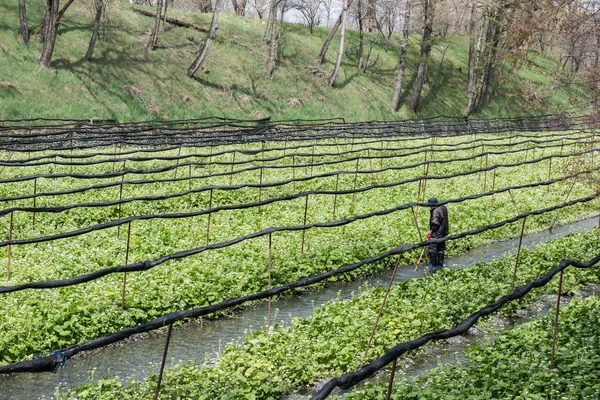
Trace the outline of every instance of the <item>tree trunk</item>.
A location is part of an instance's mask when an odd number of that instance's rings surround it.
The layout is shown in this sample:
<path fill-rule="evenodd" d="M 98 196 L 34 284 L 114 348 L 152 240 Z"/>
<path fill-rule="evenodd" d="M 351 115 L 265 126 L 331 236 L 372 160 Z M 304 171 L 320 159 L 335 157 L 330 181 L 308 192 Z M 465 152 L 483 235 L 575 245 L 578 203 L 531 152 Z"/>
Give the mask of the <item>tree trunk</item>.
<path fill-rule="evenodd" d="M 317 57 L 317 62 L 322 65 L 325 59 L 328 48 L 335 34 L 339 28 L 341 24 L 342 18 L 341 12 L 334 25 L 331 29 Z M 352 4 L 352 0 L 348 0 L 348 8 Z"/>
<path fill-rule="evenodd" d="M 271 0 L 271 5 L 270 10 L 271 18 L 270 45 L 269 54 L 265 68 L 265 72 L 268 77 L 272 77 L 273 71 L 274 71 L 277 52 L 277 43 L 278 45 L 277 36 L 277 0 Z"/>
<path fill-rule="evenodd" d="M 58 5 L 59 0 L 46 0 L 46 10 L 44 18 L 44 39 L 42 53 L 40 59 L 41 66 L 50 70 L 50 64 L 53 54 L 57 31 Z"/>
<path fill-rule="evenodd" d="M 357 16 L 359 28 L 359 45 L 357 61 L 357 68 L 360 72 L 364 72 L 363 65 L 364 43 L 364 34 L 363 19 L 363 15 L 362 4 L 364 0 L 358 0 L 357 9 Z"/>
<path fill-rule="evenodd" d="M 20 36 L 24 43 L 28 43 L 29 41 L 29 36 L 27 20 L 26 15 L 26 7 L 25 0 L 19 0 L 19 6 L 20 28 Z"/>
<path fill-rule="evenodd" d="M 246 0 L 232 0 L 233 5 L 235 13 L 238 16 L 245 16 L 246 6 Z"/>
<path fill-rule="evenodd" d="M 471 113 L 473 105 L 474 96 L 475 90 L 476 78 L 475 68 L 478 62 L 477 58 L 478 54 L 475 51 L 475 10 L 476 6 L 474 2 L 471 8 L 468 32 L 470 38 L 469 47 L 468 72 L 467 79 L 467 105 L 464 112 L 467 116 Z M 480 34 L 477 41 L 477 51 L 479 52 L 480 41 L 482 40 Z"/>
<path fill-rule="evenodd" d="M 218 18 L 220 10 L 220 6 L 221 0 L 216 0 L 212 19 L 210 28 L 207 37 L 206 41 L 202 44 L 194 61 L 186 71 L 186 73 L 189 77 L 193 77 L 196 72 L 202 65 L 206 59 L 208 55 L 211 46 L 216 34 L 216 30 L 218 29 Z"/>
<path fill-rule="evenodd" d="M 340 14 L 334 25 L 331 29 L 317 57 L 317 61 L 319 64 L 323 64 L 330 43 L 341 24 L 342 14 Z"/>
<path fill-rule="evenodd" d="M 95 15 L 92 36 L 90 40 L 89 46 L 84 58 L 86 61 L 90 61 L 93 53 L 98 36 L 102 14 L 104 7 L 104 0 L 94 0 L 95 6 Z"/>
<path fill-rule="evenodd" d="M 155 23 L 150 37 L 147 44 L 147 49 L 153 51 L 156 49 L 160 27 L 162 11 L 163 7 L 163 0 L 157 0 L 155 19 Z"/>
<path fill-rule="evenodd" d="M 425 79 L 427 68 L 428 60 L 431 48 L 431 37 L 433 26 L 433 22 L 435 11 L 435 3 L 431 0 L 424 0 L 423 4 L 424 10 L 423 15 L 424 13 L 423 35 L 421 43 L 420 57 L 416 80 L 413 89 L 413 93 L 408 103 L 412 110 L 416 112 L 419 106 L 422 89 Z"/>
<path fill-rule="evenodd" d="M 168 11 L 168 0 L 164 0 L 164 9 L 161 18 L 162 20 L 163 32 L 166 31 L 167 9 Z"/>
<path fill-rule="evenodd" d="M 401 48 L 398 75 L 392 102 L 392 111 L 394 112 L 398 111 L 400 102 L 400 97 L 402 92 L 405 73 L 406 63 L 406 59 L 408 47 L 409 34 L 410 12 L 410 6 L 411 8 L 410 0 L 406 0 L 405 5 L 404 14 L 403 37 Z"/>
<path fill-rule="evenodd" d="M 263 35 L 263 39 L 262 40 L 265 44 L 269 43 L 270 37 L 271 37 L 272 25 L 272 24 L 277 22 L 273 20 L 273 11 L 272 13 L 273 7 L 273 2 L 276 0 L 271 0 L 270 6 L 270 10 L 267 22 L 267 26 Z"/>
<path fill-rule="evenodd" d="M 363 7 L 364 29 L 372 33 L 377 26 L 378 24 L 376 17 L 377 0 L 366 0 L 366 4 L 363 4 Z"/>
<path fill-rule="evenodd" d="M 349 0 L 344 0 L 343 5 L 343 9 L 341 15 L 340 38 L 340 42 L 334 70 L 329 80 L 329 86 L 333 87 L 337 78 L 340 69 L 344 46 L 344 42 L 346 23 L 348 9 L 349 3 L 348 5 Z"/>
<path fill-rule="evenodd" d="M 57 25 L 59 25 L 60 22 L 67 10 L 71 5 L 74 1 L 75 0 L 68 0 L 58 13 L 58 15 L 57 19 L 55 23 Z"/>
<path fill-rule="evenodd" d="M 491 91 L 493 87 L 494 83 L 495 71 L 497 62 L 498 54 L 498 49 L 500 40 L 501 26 L 495 17 L 493 23 L 494 27 L 493 28 L 492 39 L 490 45 L 490 56 L 488 61 L 486 81 L 485 86 L 485 90 L 483 95 L 482 100 L 480 105 L 478 105 L 478 109 L 482 107 L 487 107 L 491 100 Z"/>

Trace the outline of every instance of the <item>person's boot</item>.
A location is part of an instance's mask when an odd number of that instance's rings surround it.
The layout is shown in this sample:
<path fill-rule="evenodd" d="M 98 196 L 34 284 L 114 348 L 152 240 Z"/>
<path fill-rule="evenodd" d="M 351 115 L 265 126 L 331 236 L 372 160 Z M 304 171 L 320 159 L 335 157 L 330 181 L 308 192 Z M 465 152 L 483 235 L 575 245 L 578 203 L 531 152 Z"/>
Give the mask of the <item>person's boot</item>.
<path fill-rule="evenodd" d="M 428 270 L 429 273 L 433 273 L 435 271 L 435 267 L 437 264 L 437 253 L 435 252 L 429 252 L 429 258 L 430 262 Z"/>
<path fill-rule="evenodd" d="M 444 253 L 442 252 L 438 253 L 437 254 L 437 265 L 439 268 L 439 269 L 443 268 L 444 258 Z"/>

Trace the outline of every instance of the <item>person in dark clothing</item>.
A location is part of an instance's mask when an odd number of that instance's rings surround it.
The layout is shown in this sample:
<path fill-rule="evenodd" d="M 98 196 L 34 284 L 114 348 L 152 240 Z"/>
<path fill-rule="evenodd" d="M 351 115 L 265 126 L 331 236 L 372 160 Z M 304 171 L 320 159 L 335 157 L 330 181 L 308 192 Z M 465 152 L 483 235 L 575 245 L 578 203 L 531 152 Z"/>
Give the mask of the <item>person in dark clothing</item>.
<path fill-rule="evenodd" d="M 446 237 L 449 231 L 448 214 L 447 208 L 443 205 L 439 205 L 437 198 L 433 197 L 428 200 L 430 208 L 430 217 L 429 221 L 430 231 L 427 235 L 428 239 L 432 238 L 437 239 Z M 435 272 L 443 267 L 445 248 L 445 242 L 440 243 L 430 243 L 428 246 L 428 251 L 430 259 L 430 272 Z"/>

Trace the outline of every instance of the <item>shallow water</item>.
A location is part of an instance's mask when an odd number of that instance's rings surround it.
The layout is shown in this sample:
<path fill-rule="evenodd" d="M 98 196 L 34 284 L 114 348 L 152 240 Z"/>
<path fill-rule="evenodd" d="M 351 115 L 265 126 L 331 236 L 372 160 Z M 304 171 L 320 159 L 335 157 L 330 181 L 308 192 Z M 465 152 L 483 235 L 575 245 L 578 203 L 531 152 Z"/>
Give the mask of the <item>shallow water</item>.
<path fill-rule="evenodd" d="M 36 399 L 43 396 L 50 399 L 54 396 L 57 387 L 72 388 L 87 383 L 93 370 L 95 379 L 106 377 L 118 377 L 125 381 L 140 380 L 152 373 L 158 371 L 165 342 L 165 334 L 151 334 L 147 338 L 109 347 L 95 351 L 90 355 L 70 359 L 58 373 L 29 373 L 0 376 L 0 399 Z M 241 340 L 247 331 L 265 328 L 267 321 L 267 303 L 238 312 L 235 317 L 190 324 L 174 329 L 170 343 L 166 368 L 181 360 L 195 360 L 198 364 L 208 359 L 214 359 L 227 344 Z M 335 283 L 318 290 L 305 292 L 300 295 L 281 299 L 273 304 L 273 320 L 279 323 L 287 323 L 293 318 L 311 316 L 314 308 L 337 298 L 347 299 L 358 293 L 367 284 L 371 287 L 386 286 L 391 276 L 391 271 L 384 272 L 350 282 Z M 518 239 L 495 242 L 476 248 L 461 256 L 451 257 L 446 260 L 446 266 L 452 268 L 467 267 L 482 261 L 491 261 L 515 252 L 518 245 Z M 552 233 L 547 231 L 531 232 L 530 237 L 533 243 L 537 244 L 556 239 L 571 233 L 591 230 L 598 222 L 598 218 L 591 218 L 554 228 Z M 398 269 L 395 281 L 401 281 L 424 276 L 423 270 L 416 271 L 410 265 Z M 437 364 L 434 360 L 423 363 L 419 370 L 424 371 Z M 524 238 L 523 246 L 530 247 L 529 241 Z"/>

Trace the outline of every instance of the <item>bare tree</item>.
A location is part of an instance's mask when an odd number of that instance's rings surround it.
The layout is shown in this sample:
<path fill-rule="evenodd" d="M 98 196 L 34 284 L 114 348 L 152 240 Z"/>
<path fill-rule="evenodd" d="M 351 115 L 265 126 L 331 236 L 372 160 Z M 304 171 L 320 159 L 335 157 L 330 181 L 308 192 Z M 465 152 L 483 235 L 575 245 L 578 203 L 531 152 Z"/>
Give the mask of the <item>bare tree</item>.
<path fill-rule="evenodd" d="M 85 61 L 90 61 L 92 57 L 95 47 L 99 32 L 101 21 L 102 15 L 105 9 L 106 3 L 105 5 L 105 0 L 94 0 L 95 12 L 94 24 L 93 25 L 92 34 L 88 48 L 88 49 L 84 57 Z"/>
<path fill-rule="evenodd" d="M 329 26 L 331 19 L 331 15 L 334 3 L 335 0 L 323 0 L 321 1 L 326 16 L 325 21 L 325 26 Z"/>
<path fill-rule="evenodd" d="M 337 56 L 336 61 L 333 72 L 329 80 L 329 86 L 333 87 L 337 78 L 340 69 L 344 46 L 344 42 L 346 23 L 349 4 L 349 0 L 344 0 L 343 9 L 341 15 L 340 38 L 340 42 Z"/>
<path fill-rule="evenodd" d="M 26 14 L 26 7 L 25 0 L 19 0 L 19 6 L 20 28 L 20 36 L 24 43 L 28 43 L 29 41 L 29 33 Z"/>
<path fill-rule="evenodd" d="M 433 28 L 433 22 L 435 14 L 435 0 L 423 0 L 423 12 L 424 16 L 423 29 L 423 33 L 421 43 L 419 63 L 415 82 L 412 95 L 408 102 L 409 105 L 413 111 L 417 111 L 420 101 L 421 94 L 425 79 L 429 56 L 432 46 L 431 39 Z"/>
<path fill-rule="evenodd" d="M 265 15 L 266 15 L 270 4 L 268 0 L 248 0 L 248 6 L 254 10 L 259 19 L 263 19 Z"/>
<path fill-rule="evenodd" d="M 406 0 L 403 12 L 404 16 L 403 28 L 402 35 L 403 33 L 403 38 L 401 47 L 400 58 L 397 80 L 392 102 L 392 111 L 398 111 L 400 102 L 400 97 L 402 92 L 405 74 L 406 62 L 408 47 L 411 4 L 411 0 Z"/>
<path fill-rule="evenodd" d="M 317 61 L 320 65 L 324 62 L 329 46 L 335 34 L 341 25 L 342 18 L 344 13 L 340 13 L 334 25 L 331 29 L 317 57 Z M 352 6 L 351 5 L 353 0 L 348 0 L 348 7 Z"/>
<path fill-rule="evenodd" d="M 310 35 L 312 35 L 314 30 L 314 26 L 321 24 L 322 6 L 322 0 L 291 0 L 290 4 L 290 8 L 296 9 L 301 13 L 305 21 L 309 28 Z"/>
<path fill-rule="evenodd" d="M 278 42 L 277 37 L 277 22 L 278 0 L 271 0 L 270 13 L 269 20 L 271 21 L 268 25 L 269 30 L 268 34 L 270 42 L 269 54 L 267 60 L 265 67 L 265 73 L 271 78 L 274 71 L 277 53 Z"/>
<path fill-rule="evenodd" d="M 158 41 L 158 37 L 160 28 L 163 5 L 165 0 L 157 0 L 156 6 L 155 23 L 150 37 L 148 41 L 146 47 L 153 52 L 156 48 Z"/>
<path fill-rule="evenodd" d="M 59 0 L 46 0 L 46 9 L 44 17 L 43 32 L 43 40 L 44 38 L 42 53 L 40 59 L 40 63 L 42 67 L 50 69 L 50 64 L 52 57 L 56 40 Z"/>
<path fill-rule="evenodd" d="M 201 44 L 195 60 L 186 71 L 186 73 L 189 77 L 193 77 L 197 71 L 202 65 L 206 59 L 208 55 L 210 48 L 215 37 L 218 26 L 218 19 L 221 6 L 221 0 L 216 0 L 212 19 L 210 28 L 205 42 Z"/>
<path fill-rule="evenodd" d="M 235 13 L 238 16 L 245 16 L 246 10 L 246 4 L 247 0 L 232 0 L 233 5 Z"/>

